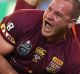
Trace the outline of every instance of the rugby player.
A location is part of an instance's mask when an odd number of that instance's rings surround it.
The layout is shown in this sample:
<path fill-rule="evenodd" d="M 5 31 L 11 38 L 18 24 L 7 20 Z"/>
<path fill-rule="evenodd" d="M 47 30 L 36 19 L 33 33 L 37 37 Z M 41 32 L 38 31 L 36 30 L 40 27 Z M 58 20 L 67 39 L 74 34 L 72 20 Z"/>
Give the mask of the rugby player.
<path fill-rule="evenodd" d="M 76 23 L 76 21 L 79 15 L 80 4 L 79 0 L 52 0 L 52 1 L 49 5 L 47 10 L 45 12 L 40 10 L 20 10 L 15 12 L 11 15 L 5 20 L 3 20 L 1 24 L 1 28 L 0 45 L 0 55 L 1 53 L 0 60 L 1 60 L 0 63 L 2 64 L 0 67 L 0 73 L 5 74 L 31 74 L 29 73 L 36 74 L 79 74 L 80 72 L 80 60 L 79 55 L 80 57 L 80 51 L 79 42 L 80 32 L 79 25 L 75 25 Z M 5 57 L 5 58 L 3 57 L 4 55 Z"/>

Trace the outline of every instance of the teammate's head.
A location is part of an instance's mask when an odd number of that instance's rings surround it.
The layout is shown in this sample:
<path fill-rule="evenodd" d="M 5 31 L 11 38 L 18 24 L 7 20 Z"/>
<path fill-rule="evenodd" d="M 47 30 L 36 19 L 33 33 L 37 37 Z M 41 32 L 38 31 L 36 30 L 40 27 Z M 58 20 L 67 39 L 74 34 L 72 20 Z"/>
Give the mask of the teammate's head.
<path fill-rule="evenodd" d="M 43 36 L 48 37 L 46 38 L 52 39 L 53 37 L 57 37 L 55 38 L 59 37 L 59 38 L 63 36 L 67 28 L 69 28 L 71 25 L 72 27 L 72 25 L 78 17 L 79 15 L 79 1 L 77 0 L 54 0 L 49 4 L 48 9 L 47 8 L 43 16 L 43 21 L 42 32 Z"/>

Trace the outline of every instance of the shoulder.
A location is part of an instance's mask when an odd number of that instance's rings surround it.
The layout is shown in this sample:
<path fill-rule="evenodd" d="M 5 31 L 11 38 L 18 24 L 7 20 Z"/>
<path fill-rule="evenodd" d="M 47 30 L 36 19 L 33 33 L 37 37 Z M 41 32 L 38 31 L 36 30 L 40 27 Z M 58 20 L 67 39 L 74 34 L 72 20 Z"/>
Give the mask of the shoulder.
<path fill-rule="evenodd" d="M 17 11 L 16 11 L 12 14 L 9 16 L 5 17 L 3 21 L 2 20 L 1 29 L 1 34 L 9 43 L 14 42 L 10 39 L 9 41 L 8 38 L 6 36 L 6 34 L 5 36 L 3 31 L 4 27 L 3 25 L 5 25 L 6 28 L 5 29 L 6 32 L 9 33 L 9 34 L 13 40 L 13 37 L 16 43 L 24 34 L 29 32 L 30 31 L 35 28 L 36 24 L 38 26 L 37 24 L 40 24 L 42 21 L 43 11 L 39 10 L 19 10 Z"/>
<path fill-rule="evenodd" d="M 80 24 L 76 24 L 76 27 L 79 31 L 80 29 Z"/>
<path fill-rule="evenodd" d="M 75 29 L 77 37 L 80 43 L 80 24 L 76 24 Z"/>
<path fill-rule="evenodd" d="M 78 40 L 80 39 L 77 40 L 76 38 L 78 37 L 72 37 L 70 44 L 71 42 L 70 46 L 69 51 L 69 58 L 71 65 L 72 63 L 76 65 L 79 64 L 80 64 L 80 49 Z M 77 36 L 78 36 L 78 35 L 77 34 Z"/>
<path fill-rule="evenodd" d="M 17 25 L 14 26 L 16 26 L 24 23 L 26 26 L 30 24 L 37 24 L 41 22 L 42 22 L 43 16 L 44 11 L 35 9 L 20 9 L 22 10 L 18 10 L 16 11 L 12 14 L 8 16 L 3 19 L 3 22 L 7 23 L 10 22 L 12 22 Z"/>
<path fill-rule="evenodd" d="M 42 19 L 44 11 L 35 9 L 36 10 L 32 9 L 22 9 L 20 10 L 15 11 L 11 16 L 10 14 L 10 19 L 14 20 L 17 21 L 18 19 L 19 23 L 21 19 L 21 21 L 25 21 L 26 19 L 26 23 L 28 19 L 29 20 L 35 21 L 36 20 L 37 21 L 41 19 Z M 16 19 L 17 20 L 15 20 L 15 19 Z"/>
<path fill-rule="evenodd" d="M 43 15 L 44 11 L 43 10 L 35 9 L 19 9 L 21 10 L 17 10 L 11 15 L 15 15 L 13 14 L 17 15 L 26 14 L 27 15 L 28 14 L 32 14 L 33 15 L 34 14 L 39 15 Z"/>

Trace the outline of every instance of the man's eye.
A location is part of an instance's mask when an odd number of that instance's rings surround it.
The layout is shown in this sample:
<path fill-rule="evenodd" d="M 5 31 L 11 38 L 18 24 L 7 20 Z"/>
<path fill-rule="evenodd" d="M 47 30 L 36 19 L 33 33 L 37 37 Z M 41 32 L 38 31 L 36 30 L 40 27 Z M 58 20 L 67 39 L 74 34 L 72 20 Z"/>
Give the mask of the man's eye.
<path fill-rule="evenodd" d="M 62 14 L 61 14 L 57 12 L 54 13 L 56 16 L 63 17 Z"/>
<path fill-rule="evenodd" d="M 50 7 L 47 8 L 49 9 L 47 10 L 52 11 L 52 8 Z"/>

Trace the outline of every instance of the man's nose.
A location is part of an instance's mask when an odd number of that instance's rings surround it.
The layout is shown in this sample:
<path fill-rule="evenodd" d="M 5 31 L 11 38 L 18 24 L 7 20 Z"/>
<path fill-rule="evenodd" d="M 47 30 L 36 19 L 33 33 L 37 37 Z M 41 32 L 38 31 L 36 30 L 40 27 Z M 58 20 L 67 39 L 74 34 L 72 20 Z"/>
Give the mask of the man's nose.
<path fill-rule="evenodd" d="M 54 15 L 53 14 L 49 12 L 47 15 L 47 19 L 49 20 L 53 20 L 54 19 Z"/>

